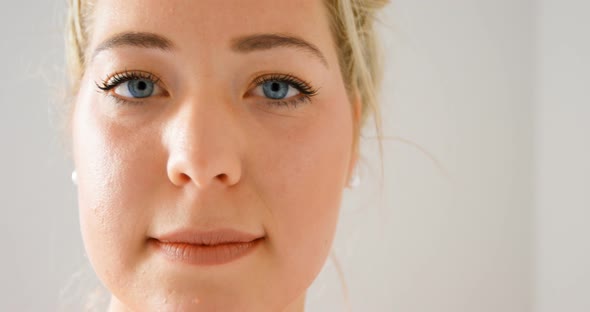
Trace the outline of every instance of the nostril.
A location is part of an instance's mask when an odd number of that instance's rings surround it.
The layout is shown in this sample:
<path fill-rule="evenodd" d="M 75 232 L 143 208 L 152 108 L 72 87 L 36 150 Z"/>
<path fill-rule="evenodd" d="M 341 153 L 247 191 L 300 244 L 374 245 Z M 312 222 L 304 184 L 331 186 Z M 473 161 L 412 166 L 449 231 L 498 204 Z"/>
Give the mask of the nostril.
<path fill-rule="evenodd" d="M 218 175 L 217 176 L 217 177 L 222 183 L 227 184 L 229 181 L 229 176 L 227 174 L 223 173 Z"/>
<path fill-rule="evenodd" d="M 182 158 L 178 157 L 169 161 L 167 165 L 167 171 L 169 180 L 175 185 L 180 186 L 193 183 L 200 188 L 208 187 L 212 184 L 220 184 L 228 186 L 235 184 L 240 180 L 241 172 L 240 164 L 230 163 L 224 159 L 215 162 L 205 161 L 198 159 L 189 159 L 187 156 Z"/>
<path fill-rule="evenodd" d="M 190 175 L 189 177 L 187 174 L 183 173 L 180 174 L 180 179 L 182 183 L 186 183 L 191 181 Z"/>

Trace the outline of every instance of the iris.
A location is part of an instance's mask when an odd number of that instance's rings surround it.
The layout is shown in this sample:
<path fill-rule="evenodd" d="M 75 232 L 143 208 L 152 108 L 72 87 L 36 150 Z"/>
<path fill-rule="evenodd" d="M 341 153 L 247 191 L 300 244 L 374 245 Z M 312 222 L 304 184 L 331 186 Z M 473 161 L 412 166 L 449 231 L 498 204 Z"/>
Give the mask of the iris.
<path fill-rule="evenodd" d="M 265 96 L 272 99 L 283 99 L 288 93 L 290 85 L 288 83 L 279 81 L 270 81 L 263 83 L 262 88 Z"/>
<path fill-rule="evenodd" d="M 136 98 L 143 98 L 151 96 L 154 90 L 154 83 L 148 80 L 144 79 L 136 79 L 128 81 L 128 90 L 131 95 Z"/>

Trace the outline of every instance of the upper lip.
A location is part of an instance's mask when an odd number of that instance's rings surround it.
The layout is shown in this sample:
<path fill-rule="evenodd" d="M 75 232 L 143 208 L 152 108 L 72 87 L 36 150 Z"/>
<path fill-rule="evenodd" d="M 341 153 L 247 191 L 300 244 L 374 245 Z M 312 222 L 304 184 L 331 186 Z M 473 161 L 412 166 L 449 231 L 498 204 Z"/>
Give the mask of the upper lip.
<path fill-rule="evenodd" d="M 180 243 L 198 245 L 212 245 L 234 243 L 244 243 L 252 241 L 262 237 L 262 236 L 231 229 L 222 229 L 207 231 L 200 231 L 188 229 L 183 229 L 156 237 L 157 240 L 164 243 Z"/>

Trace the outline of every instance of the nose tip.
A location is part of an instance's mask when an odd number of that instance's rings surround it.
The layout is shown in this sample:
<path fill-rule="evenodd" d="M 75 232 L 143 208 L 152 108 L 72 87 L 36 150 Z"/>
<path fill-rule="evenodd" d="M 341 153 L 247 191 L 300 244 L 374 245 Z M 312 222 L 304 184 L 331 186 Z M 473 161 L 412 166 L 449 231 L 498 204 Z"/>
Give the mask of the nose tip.
<path fill-rule="evenodd" d="M 191 183 L 195 184 L 199 188 L 205 188 L 213 184 L 219 184 L 227 186 L 231 186 L 237 183 L 241 176 L 241 170 L 239 166 L 239 160 L 235 159 L 231 154 L 224 154 L 213 157 L 208 161 L 201 156 L 199 157 L 198 152 L 184 152 L 169 160 L 167 169 L 169 178 L 172 183 L 177 186 L 182 186 Z M 192 157 L 183 157 L 180 155 L 196 155 Z"/>

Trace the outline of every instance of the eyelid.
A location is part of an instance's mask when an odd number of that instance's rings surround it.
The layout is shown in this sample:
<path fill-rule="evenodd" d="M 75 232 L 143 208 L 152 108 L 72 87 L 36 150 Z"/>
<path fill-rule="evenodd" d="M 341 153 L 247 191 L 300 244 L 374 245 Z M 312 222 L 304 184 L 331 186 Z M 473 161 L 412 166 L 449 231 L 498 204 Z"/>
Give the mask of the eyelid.
<path fill-rule="evenodd" d="M 110 97 L 119 104 L 140 104 L 149 99 L 162 96 L 169 96 L 166 86 L 158 76 L 150 72 L 142 70 L 126 70 L 116 72 L 110 75 L 100 83 L 95 82 L 96 85 L 105 95 Z M 139 98 L 129 97 L 118 94 L 114 91 L 122 85 L 136 79 L 143 79 L 151 81 L 155 87 L 155 93 L 160 93 L 143 98 Z"/>
<path fill-rule="evenodd" d="M 246 96 L 252 96 L 260 98 L 262 104 L 269 107 L 273 110 L 281 110 L 286 109 L 288 110 L 295 109 L 304 104 L 311 103 L 313 98 L 319 93 L 319 88 L 312 87 L 312 84 L 291 74 L 266 73 L 268 74 L 261 74 L 254 78 L 247 91 Z M 255 93 L 258 88 L 262 88 L 263 83 L 271 81 L 279 81 L 287 83 L 291 87 L 295 89 L 298 93 L 287 98 L 279 99 L 273 99 Z"/>
<path fill-rule="evenodd" d="M 152 82 L 157 85 L 166 92 L 168 88 L 166 86 L 158 76 L 150 72 L 142 70 L 126 70 L 116 72 L 107 76 L 107 78 L 103 79 L 100 84 L 96 82 L 95 83 L 98 88 L 104 91 L 109 91 L 114 88 L 125 82 L 137 79 L 143 79 L 148 80 Z"/>
<path fill-rule="evenodd" d="M 253 81 L 248 89 L 247 95 L 252 95 L 252 94 L 256 88 L 261 87 L 265 83 L 271 81 L 278 81 L 285 82 L 299 92 L 298 94 L 288 99 L 267 99 L 270 101 L 283 101 L 288 100 L 292 98 L 303 97 L 310 99 L 318 93 L 319 89 L 312 87 L 311 83 L 299 78 L 294 75 L 289 73 L 285 74 L 273 73 L 269 73 L 267 74 L 262 74 L 253 79 Z"/>

